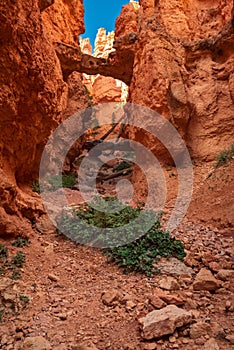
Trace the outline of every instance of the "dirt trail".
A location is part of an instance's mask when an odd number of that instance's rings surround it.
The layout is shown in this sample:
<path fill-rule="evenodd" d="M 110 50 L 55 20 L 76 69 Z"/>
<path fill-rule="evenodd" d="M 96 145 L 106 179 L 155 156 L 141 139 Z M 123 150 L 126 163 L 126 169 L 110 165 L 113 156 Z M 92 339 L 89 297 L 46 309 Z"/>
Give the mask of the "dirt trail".
<path fill-rule="evenodd" d="M 8 303 L 8 313 L 3 314 L 1 328 L 1 347 L 6 350 L 15 349 L 33 349 L 29 347 L 21 347 L 26 337 L 41 336 L 48 340 L 52 349 L 111 349 L 115 350 L 134 349 L 210 349 L 233 350 L 234 311 L 233 236 L 226 226 L 224 233 L 208 224 L 202 226 L 197 222 L 192 223 L 190 219 L 185 218 L 183 223 L 173 234 L 184 242 L 187 253 L 185 269 L 189 266 L 193 269 L 193 274 L 186 271 L 180 275 L 177 265 L 151 279 L 138 274 L 124 275 L 121 269 L 109 262 L 100 250 L 77 245 L 56 232 L 48 221 L 44 221 L 44 228 L 38 225 L 42 232 L 35 231 L 34 237 L 30 237 L 31 244 L 24 248 L 15 248 L 8 242 L 10 255 L 21 249 L 26 254 L 26 263 L 21 270 L 22 278 L 13 282 L 13 287 L 7 286 L 10 280 L 5 278 L 8 274 L 1 276 L 1 288 L 2 302 Z M 193 325 L 181 327 L 171 336 L 166 336 L 158 340 L 144 341 L 142 338 L 138 319 L 156 308 L 153 299 L 161 293 L 169 293 L 169 303 L 175 303 L 184 309 L 193 311 L 194 324 L 202 322 L 202 326 L 194 333 Z M 194 291 L 193 284 L 195 278 L 202 267 L 208 268 L 217 279 L 219 285 L 215 291 L 200 290 Z M 200 186 L 204 186 L 199 179 L 206 178 L 211 168 L 198 166 L 195 172 L 195 194 Z M 29 303 L 19 303 L 19 294 L 30 297 Z M 5 292 L 10 289 L 14 295 L 5 300 Z M 175 182 L 175 177 L 170 175 L 173 169 L 168 169 L 168 179 Z M 168 289 L 167 284 L 172 277 L 176 284 Z M 212 325 L 212 333 L 208 331 L 209 327 L 204 325 Z M 77 345 L 84 343 L 88 346 L 82 348 Z M 210 347 L 213 341 L 218 347 Z M 227 173 L 231 166 L 222 171 Z M 223 269 L 231 273 L 225 275 Z M 163 267 L 168 264 L 164 260 Z"/>

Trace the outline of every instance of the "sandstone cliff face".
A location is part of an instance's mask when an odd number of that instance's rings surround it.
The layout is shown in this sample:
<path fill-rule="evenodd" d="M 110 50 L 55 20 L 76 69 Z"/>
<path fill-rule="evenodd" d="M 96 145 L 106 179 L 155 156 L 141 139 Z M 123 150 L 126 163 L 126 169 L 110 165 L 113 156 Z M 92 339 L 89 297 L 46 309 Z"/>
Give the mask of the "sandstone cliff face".
<path fill-rule="evenodd" d="M 40 215 L 44 211 L 37 196 L 33 197 L 30 188 L 31 180 L 37 179 L 41 153 L 48 137 L 53 129 L 62 121 L 67 105 L 67 100 L 69 87 L 63 80 L 61 69 L 48 30 L 43 24 L 40 8 L 44 9 L 45 5 L 41 0 L 38 7 L 37 1 L 30 0 L 26 2 L 21 0 L 12 1 L 5 0 L 0 3 L 0 42 L 1 46 L 0 63 L 1 68 L 0 85 L 0 166 L 1 170 L 0 181 L 0 195 L 1 199 L 0 210 L 1 219 L 0 234 L 23 234 L 31 227 L 30 223 L 36 215 Z M 76 4 L 82 10 L 82 1 L 66 2 L 68 1 L 54 1 L 59 5 L 72 10 Z M 79 34 L 83 24 L 82 16 L 75 32 Z M 67 32 L 66 28 L 62 28 L 60 34 Z M 22 221 L 23 216 L 28 220 Z M 72 28 L 69 33 L 71 37 Z M 78 20 L 77 16 L 73 21 Z M 61 25 L 68 25 L 68 22 Z"/>
<path fill-rule="evenodd" d="M 161 1 L 141 0 L 137 18 L 137 32 L 138 38 L 135 50 L 133 76 L 130 86 L 129 101 L 149 107 L 158 112 L 171 121 L 186 141 L 192 156 L 205 159 L 213 159 L 214 155 L 231 144 L 233 136 L 233 129 L 234 123 L 233 86 L 234 54 L 233 50 L 234 36 L 230 21 L 233 3 L 228 0 L 214 1 L 210 0 L 198 1 L 167 0 Z M 123 25 L 126 7 L 117 21 L 116 33 L 125 33 Z M 151 145 L 149 140 L 147 147 L 152 148 L 156 145 Z M 146 120 L 149 125 L 155 121 Z M 126 31 L 129 25 L 127 21 Z"/>

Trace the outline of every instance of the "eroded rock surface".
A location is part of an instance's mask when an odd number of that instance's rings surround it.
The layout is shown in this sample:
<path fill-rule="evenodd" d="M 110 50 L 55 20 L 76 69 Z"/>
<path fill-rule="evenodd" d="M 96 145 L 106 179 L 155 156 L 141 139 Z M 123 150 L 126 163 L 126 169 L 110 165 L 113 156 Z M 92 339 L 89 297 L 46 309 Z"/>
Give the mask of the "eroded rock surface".
<path fill-rule="evenodd" d="M 0 80 L 1 84 L 0 93 L 0 166 L 2 170 L 1 179 L 1 191 L 3 195 L 1 202 L 2 209 L 0 234 L 22 234 L 17 230 L 27 232 L 34 215 L 40 215 L 41 207 L 33 214 L 35 208 L 40 206 L 37 196 L 32 197 L 30 186 L 32 181 L 37 178 L 41 155 L 47 139 L 51 132 L 63 120 L 67 106 L 68 94 L 68 85 L 64 82 L 60 65 L 54 49 L 52 39 L 54 34 L 50 33 L 49 17 L 43 25 L 41 9 L 44 17 L 46 11 L 53 11 L 46 7 L 46 2 L 39 2 L 40 9 L 37 2 L 31 1 L 26 2 L 19 0 L 12 2 L 7 0 L 0 3 L 0 18 L 1 28 L 0 32 L 1 52 L 0 57 L 1 73 Z M 66 2 L 60 1 L 59 5 L 62 12 L 69 7 Z M 83 19 L 81 16 L 76 33 L 80 33 L 83 26 Z M 70 35 L 73 31 L 72 27 L 68 32 L 65 27 L 62 30 Z M 75 2 L 82 11 L 82 1 Z M 75 21 L 70 11 L 68 16 L 71 21 Z M 25 228 L 21 229 L 24 225 L 22 216 L 26 217 Z M 76 108 L 86 105 L 79 102 Z M 71 2 L 70 7 L 76 5 Z M 66 21 L 63 26 L 68 26 Z M 21 219 L 17 223 L 17 217 Z M 64 40 L 68 40 L 67 36 Z"/>

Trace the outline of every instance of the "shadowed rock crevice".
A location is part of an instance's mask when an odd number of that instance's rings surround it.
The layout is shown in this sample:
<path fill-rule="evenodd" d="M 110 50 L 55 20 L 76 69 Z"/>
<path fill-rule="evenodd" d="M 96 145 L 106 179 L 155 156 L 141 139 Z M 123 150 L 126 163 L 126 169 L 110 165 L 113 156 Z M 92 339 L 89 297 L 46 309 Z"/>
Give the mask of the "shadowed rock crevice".
<path fill-rule="evenodd" d="M 54 0 L 39 0 L 38 5 L 41 12 L 42 12 L 47 8 L 53 4 L 54 4 Z"/>

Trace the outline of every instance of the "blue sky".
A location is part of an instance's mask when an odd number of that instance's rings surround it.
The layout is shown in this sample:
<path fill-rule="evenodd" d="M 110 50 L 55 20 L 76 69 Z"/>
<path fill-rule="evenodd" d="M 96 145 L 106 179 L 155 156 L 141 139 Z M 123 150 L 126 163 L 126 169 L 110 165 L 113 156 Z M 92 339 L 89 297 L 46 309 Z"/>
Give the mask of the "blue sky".
<path fill-rule="evenodd" d="M 115 21 L 118 15 L 120 14 L 122 6 L 130 2 L 127 0 L 84 0 L 85 16 L 85 24 L 86 32 L 80 36 L 85 37 L 83 38 L 89 37 L 91 42 L 92 46 L 94 46 L 94 42 L 98 28 L 103 27 L 107 30 L 107 32 L 114 30 Z"/>

